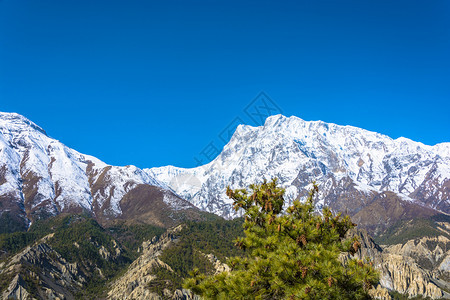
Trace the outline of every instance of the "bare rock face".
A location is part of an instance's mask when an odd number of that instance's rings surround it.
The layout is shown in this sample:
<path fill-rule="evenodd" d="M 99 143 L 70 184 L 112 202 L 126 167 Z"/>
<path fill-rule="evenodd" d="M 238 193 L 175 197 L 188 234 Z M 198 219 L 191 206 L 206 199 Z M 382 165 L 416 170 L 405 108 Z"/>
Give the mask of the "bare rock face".
<path fill-rule="evenodd" d="M 423 238 L 420 242 L 410 241 L 402 245 L 396 245 L 383 248 L 377 245 L 364 230 L 354 230 L 348 235 L 357 235 L 362 244 L 361 249 L 354 255 L 360 259 L 367 257 L 372 260 L 375 267 L 380 273 L 380 286 L 376 288 L 373 292 L 374 297 L 385 299 L 387 290 L 393 290 L 411 296 L 415 296 L 420 295 L 434 299 L 438 299 L 443 297 L 447 294 L 436 284 L 439 275 L 433 268 L 427 269 L 419 264 L 420 259 L 417 252 L 435 262 L 434 264 L 437 269 L 449 254 L 448 250 L 444 253 L 439 245 L 433 250 L 431 250 L 423 245 L 427 240 L 439 240 L 446 241 L 447 239 L 442 237 L 431 239 Z M 382 288 L 387 289 L 385 292 Z"/>
<path fill-rule="evenodd" d="M 404 256 L 411 257 L 416 263 L 433 272 L 443 272 L 449 275 L 450 269 L 450 240 L 444 236 L 440 236 L 436 237 L 424 237 L 419 239 L 411 240 L 403 244 L 392 245 L 385 248 L 385 251 L 398 254 Z"/>
<path fill-rule="evenodd" d="M 382 257 L 382 262 L 376 266 L 382 271 L 381 285 L 389 289 L 397 291 L 404 294 L 408 294 L 412 296 L 421 295 L 427 296 L 433 299 L 437 299 L 444 296 L 442 290 L 433 283 L 431 273 L 421 268 L 415 263 L 413 259 L 404 256 L 386 253 Z"/>
<path fill-rule="evenodd" d="M 154 275 L 154 271 L 159 268 L 164 268 L 169 271 L 173 272 L 170 266 L 164 263 L 158 258 L 164 250 L 170 247 L 178 242 L 178 235 L 183 229 L 185 225 L 179 225 L 163 234 L 159 239 L 155 237 L 150 241 L 144 241 L 139 251 L 141 254 L 129 267 L 125 274 L 111 284 L 112 288 L 108 293 L 107 299 L 156 299 L 191 300 L 200 300 L 199 296 L 193 294 L 190 290 L 178 289 L 173 292 L 169 291 L 168 289 L 164 290 L 164 297 L 161 297 L 155 293 L 151 292 L 149 288 L 149 284 L 154 281 L 159 279 Z M 213 254 L 204 254 L 213 265 L 217 273 L 230 270 L 228 266 L 220 261 Z"/>
<path fill-rule="evenodd" d="M 383 286 L 379 285 L 377 287 L 370 290 L 369 293 L 373 298 L 377 299 L 386 300 L 390 300 L 391 298 L 387 289 L 382 287 Z"/>
<path fill-rule="evenodd" d="M 177 300 L 200 300 L 200 297 L 196 295 L 194 295 L 191 291 L 184 289 L 180 290 L 176 290 L 173 295 L 172 298 L 172 299 Z"/>
<path fill-rule="evenodd" d="M 206 257 L 213 265 L 214 271 L 215 269 L 215 274 L 218 274 L 223 272 L 227 272 L 231 271 L 231 268 L 226 264 L 220 261 L 215 255 L 211 254 L 207 254 Z"/>
<path fill-rule="evenodd" d="M 450 285 L 447 278 L 450 278 L 450 240 L 444 236 L 437 237 L 424 237 L 419 239 L 411 240 L 403 244 L 392 245 L 385 248 L 385 253 L 390 255 L 391 257 L 400 256 L 410 264 L 404 268 L 418 268 L 425 271 L 423 275 L 424 278 L 420 277 L 416 278 L 416 282 L 428 282 L 422 285 L 418 284 L 414 284 L 406 291 L 411 294 L 416 294 L 431 295 L 444 297 L 450 297 L 445 291 Z M 389 266 L 389 270 L 395 270 L 396 266 L 394 260 L 385 266 Z M 406 289 L 405 285 L 395 288 L 399 291 Z M 421 274 L 416 271 L 415 274 Z M 397 275 L 402 277 L 402 274 Z"/>
<path fill-rule="evenodd" d="M 28 299 L 32 298 L 30 294 L 28 292 L 24 287 L 25 283 L 21 276 L 18 273 L 11 282 L 9 286 L 7 291 L 2 294 L 2 298 L 5 299 Z"/>
<path fill-rule="evenodd" d="M 76 258 L 73 263 L 65 259 L 60 253 L 60 247 L 52 247 L 56 235 L 52 233 L 38 240 L 31 245 L 26 247 L 20 252 L 7 258 L 7 259 L 0 263 L 0 281 L 2 284 L 0 292 L 0 299 L 79 299 L 81 295 L 86 295 L 85 287 L 98 278 L 106 279 L 103 273 L 106 269 L 102 264 L 106 262 L 111 263 L 119 263 L 124 258 L 122 248 L 115 240 L 111 240 L 112 246 L 105 247 L 93 239 L 88 239 L 90 244 L 98 249 L 98 258 L 102 256 L 102 262 L 92 259 L 89 254 L 80 259 Z M 68 247 L 80 248 L 81 247 L 76 241 L 72 244 L 68 243 Z M 9 282 L 8 286 L 4 285 Z"/>
<path fill-rule="evenodd" d="M 108 293 L 108 299 L 161 299 L 156 293 L 152 293 L 148 288 L 150 282 L 156 279 L 156 277 L 153 273 L 153 271 L 159 268 L 164 268 L 172 272 L 172 269 L 158 258 L 164 250 L 174 243 L 177 238 L 177 234 L 183 229 L 183 225 L 179 225 L 163 234 L 159 239 L 154 238 L 153 240 L 144 242 L 140 251 L 142 253 L 129 267 L 126 273 L 117 280 L 112 283 L 112 288 Z M 177 290 L 174 295 L 167 295 L 171 298 L 176 299 L 193 299 L 188 297 L 189 292 Z"/>
<path fill-rule="evenodd" d="M 74 299 L 73 292 L 77 287 L 81 287 L 86 281 L 84 274 L 79 269 L 76 263 L 69 263 L 48 245 L 44 242 L 51 236 L 47 236 L 31 246 L 26 247 L 24 250 L 14 256 L 5 263 L 0 266 L 0 275 L 13 278 L 9 286 L 2 294 L 2 299 L 33 299 L 36 297 L 43 299 Z M 30 295 L 30 284 L 37 284 L 41 287 L 34 295 Z"/>

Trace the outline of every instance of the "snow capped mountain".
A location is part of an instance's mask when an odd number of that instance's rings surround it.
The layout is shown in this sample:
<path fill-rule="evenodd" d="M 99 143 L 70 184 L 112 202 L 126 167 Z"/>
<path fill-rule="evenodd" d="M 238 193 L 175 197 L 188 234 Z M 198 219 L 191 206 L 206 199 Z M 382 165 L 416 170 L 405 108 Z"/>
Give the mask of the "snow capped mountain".
<path fill-rule="evenodd" d="M 450 143 L 444 143 L 433 146 L 429 146 L 404 138 L 393 139 L 381 134 L 350 126 L 341 126 L 320 121 L 305 121 L 299 118 L 276 115 L 268 118 L 263 126 L 255 127 L 240 125 L 229 142 L 218 157 L 206 165 L 191 169 L 178 168 L 171 166 L 157 168 L 145 169 L 148 174 L 163 182 L 183 197 L 199 208 L 227 217 L 233 217 L 237 214 L 231 209 L 231 201 L 225 194 L 226 187 L 241 188 L 265 178 L 278 177 L 282 186 L 286 188 L 287 198 L 291 200 L 306 195 L 312 181 L 317 181 L 321 192 L 319 205 L 328 205 L 337 210 L 343 210 L 355 215 L 377 199 L 377 195 L 390 191 L 397 201 L 408 202 L 450 214 Z"/>
<path fill-rule="evenodd" d="M 305 121 L 296 117 L 273 116 L 268 118 L 263 126 L 257 127 L 239 125 L 229 142 L 218 157 L 206 165 L 190 169 L 169 166 L 142 170 L 134 166 L 119 167 L 108 165 L 94 157 L 82 154 L 47 136 L 44 130 L 23 116 L 13 113 L 0 113 L 0 224 L 15 224 L 24 228 L 33 220 L 66 212 L 89 212 L 102 222 L 117 219 L 132 219 L 144 222 L 150 218 L 162 226 L 166 221 L 184 217 L 179 212 L 198 208 L 230 219 L 238 215 L 232 208 L 232 201 L 225 194 L 226 187 L 242 188 L 266 178 L 277 177 L 286 191 L 288 202 L 305 196 L 314 180 L 319 184 L 318 206 L 327 205 L 336 211 L 342 211 L 351 215 L 355 221 L 374 231 L 380 230 L 379 225 L 387 226 L 402 218 L 434 215 L 439 212 L 450 213 L 450 142 L 429 146 L 404 138 L 392 139 L 384 135 L 350 126 L 343 126 L 317 121 Z"/>
<path fill-rule="evenodd" d="M 94 157 L 82 154 L 65 146 L 60 142 L 47 136 L 44 130 L 23 116 L 13 113 L 0 113 L 0 215 L 6 212 L 17 222 L 24 221 L 28 222 L 38 218 L 55 215 L 64 212 L 90 212 L 102 219 L 114 218 L 123 214 L 121 206 L 121 201 L 125 195 L 134 189 L 142 185 L 152 186 L 157 189 L 162 191 L 161 201 L 176 203 L 185 208 L 193 208 L 189 203 L 178 203 L 183 201 L 167 189 L 166 185 L 145 172 L 134 166 L 117 167 L 108 165 Z"/>

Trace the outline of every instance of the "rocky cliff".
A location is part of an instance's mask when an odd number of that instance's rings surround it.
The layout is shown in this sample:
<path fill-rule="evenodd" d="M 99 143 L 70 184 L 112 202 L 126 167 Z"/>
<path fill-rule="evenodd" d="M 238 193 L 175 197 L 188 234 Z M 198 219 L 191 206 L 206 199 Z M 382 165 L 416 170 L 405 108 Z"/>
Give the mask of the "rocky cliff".
<path fill-rule="evenodd" d="M 28 233 L 18 233 L 0 236 L 1 253 L 0 260 L 0 299 L 72 299 L 89 298 L 101 296 L 104 284 L 122 269 L 128 265 L 130 260 L 130 253 L 123 248 L 111 235 L 92 219 L 78 215 L 60 216 L 39 223 L 40 227 L 33 226 Z M 41 233 L 54 231 L 40 239 Z M 22 248 L 25 243 L 29 245 Z"/>
<path fill-rule="evenodd" d="M 81 269 L 77 263 L 69 263 L 57 252 L 45 242 L 53 236 L 49 235 L 31 246 L 27 247 L 19 253 L 6 261 L 0 264 L 0 275 L 4 280 L 9 278 L 12 280 L 2 295 L 2 299 L 27 299 L 31 298 L 52 299 L 74 299 L 74 295 L 83 285 L 89 277 Z"/>
<path fill-rule="evenodd" d="M 376 269 L 380 270 L 380 285 L 374 293 L 378 298 L 387 299 L 387 290 L 395 291 L 412 296 L 420 295 L 434 299 L 438 299 L 449 296 L 439 283 L 442 279 L 445 283 L 449 269 L 445 262 L 449 260 L 450 252 L 448 248 L 448 239 L 442 236 L 435 238 L 423 238 L 419 240 L 412 240 L 402 244 L 387 246 L 382 247 L 376 244 L 365 230 L 351 231 L 348 235 L 357 235 L 362 244 L 360 249 L 355 255 L 359 258 L 368 257 L 373 263 Z"/>
<path fill-rule="evenodd" d="M 177 236 L 183 228 L 183 224 L 169 230 L 160 237 L 143 243 L 140 249 L 141 255 L 128 268 L 126 273 L 118 279 L 112 283 L 112 287 L 108 294 L 108 299 L 118 300 L 121 299 L 162 299 L 159 295 L 150 290 L 150 284 L 154 281 L 160 280 L 154 273 L 159 268 L 164 268 L 170 272 L 174 272 L 169 266 L 158 258 L 165 249 L 177 242 Z M 186 299 L 200 299 L 185 290 L 176 290 L 172 292 L 168 290 L 164 290 L 165 299 L 175 299 L 179 300 Z"/>

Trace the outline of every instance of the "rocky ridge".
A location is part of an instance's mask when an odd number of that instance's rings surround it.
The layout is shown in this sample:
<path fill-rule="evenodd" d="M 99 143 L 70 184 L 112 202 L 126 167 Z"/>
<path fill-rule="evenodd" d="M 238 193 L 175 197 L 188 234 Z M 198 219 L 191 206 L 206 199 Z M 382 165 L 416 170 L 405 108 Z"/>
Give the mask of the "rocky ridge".
<path fill-rule="evenodd" d="M 449 297 L 450 295 L 437 284 L 440 278 L 446 278 L 445 276 L 450 270 L 446 265 L 441 263 L 449 259 L 450 255 L 448 248 L 448 239 L 443 237 L 431 238 L 423 238 L 418 241 L 412 240 L 402 244 L 381 247 L 375 243 L 369 235 L 363 230 L 349 232 L 349 234 L 358 236 L 361 243 L 361 249 L 354 255 L 361 260 L 365 257 L 370 258 L 376 269 L 380 271 L 380 285 L 374 291 L 374 296 L 383 299 L 391 299 L 388 296 L 388 290 L 396 291 L 402 294 L 407 294 L 410 296 L 415 296 L 420 295 L 434 299 L 439 299 L 443 297 Z M 443 242 L 438 244 L 433 248 L 431 244 L 427 244 L 428 241 L 438 241 Z M 433 262 L 432 264 L 424 263 L 423 258 L 429 259 Z M 445 243 L 444 250 L 442 248 Z"/>
<path fill-rule="evenodd" d="M 74 292 L 81 288 L 88 278 L 80 269 L 77 263 L 69 263 L 57 252 L 50 247 L 46 242 L 53 235 L 48 235 L 33 245 L 27 247 L 7 261 L 0 264 L 0 275 L 4 278 L 12 278 L 8 288 L 2 293 L 2 299 L 27 299 L 37 297 L 51 299 L 74 299 Z M 35 290 L 35 285 L 39 286 L 40 290 Z"/>
<path fill-rule="evenodd" d="M 158 268 L 164 268 L 172 272 L 172 268 L 158 258 L 164 250 L 176 242 L 178 233 L 183 229 L 183 225 L 178 226 L 169 230 L 160 237 L 143 243 L 140 249 L 141 255 L 128 267 L 127 272 L 113 283 L 111 289 L 108 293 L 108 299 L 116 300 L 123 299 L 161 299 L 161 297 L 149 290 L 149 284 L 157 278 L 152 271 L 154 271 Z M 173 293 L 168 290 L 164 290 L 165 299 L 174 299 L 178 300 L 187 299 L 200 299 L 187 290 L 175 290 Z"/>

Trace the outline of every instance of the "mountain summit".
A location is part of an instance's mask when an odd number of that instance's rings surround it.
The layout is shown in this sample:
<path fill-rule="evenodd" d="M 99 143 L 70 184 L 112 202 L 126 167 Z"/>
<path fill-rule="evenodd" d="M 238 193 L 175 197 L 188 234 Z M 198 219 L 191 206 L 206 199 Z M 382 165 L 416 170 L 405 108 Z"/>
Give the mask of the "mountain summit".
<path fill-rule="evenodd" d="M 85 212 L 94 216 L 101 222 L 107 222 L 118 218 L 137 219 L 163 226 L 174 223 L 167 219 L 162 220 L 162 215 L 157 212 L 163 208 L 176 219 L 170 210 L 196 209 L 193 206 L 167 189 L 166 185 L 135 166 L 120 167 L 108 165 L 94 157 L 82 154 L 49 137 L 44 130 L 23 116 L 13 113 L 0 113 L 0 222 L 4 231 L 12 231 L 25 228 L 33 221 L 62 213 L 76 213 Z M 136 205 L 143 206 L 136 209 Z"/>
<path fill-rule="evenodd" d="M 430 146 L 404 138 L 393 139 L 385 135 L 350 126 L 344 126 L 318 121 L 306 121 L 294 116 L 275 115 L 268 118 L 263 126 L 255 127 L 244 125 L 238 126 L 233 136 L 218 157 L 206 165 L 190 169 L 179 168 L 171 166 L 145 169 L 148 174 L 166 184 L 180 195 L 201 209 L 229 218 L 238 215 L 232 210 L 231 201 L 225 194 L 226 187 L 241 188 L 265 178 L 278 177 L 282 186 L 286 189 L 287 198 L 291 200 L 305 196 L 313 180 L 318 181 L 320 192 L 318 206 L 327 205 L 337 211 L 347 212 L 360 222 L 376 230 L 382 228 L 376 224 L 385 225 L 401 218 L 433 215 L 437 211 L 450 213 L 450 143 L 446 143 Z"/>

